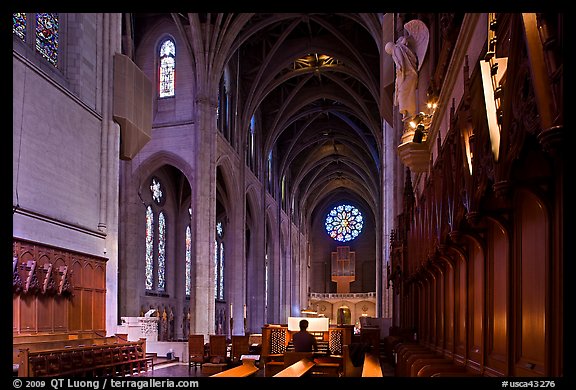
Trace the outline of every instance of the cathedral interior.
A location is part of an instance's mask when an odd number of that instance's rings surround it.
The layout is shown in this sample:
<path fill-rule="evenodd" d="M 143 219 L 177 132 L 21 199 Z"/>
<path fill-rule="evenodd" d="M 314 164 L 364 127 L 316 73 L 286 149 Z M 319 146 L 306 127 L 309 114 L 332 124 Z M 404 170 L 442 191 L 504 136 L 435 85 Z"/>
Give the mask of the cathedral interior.
<path fill-rule="evenodd" d="M 341 359 L 334 376 L 356 376 L 346 365 L 346 353 L 364 342 L 400 376 L 564 377 L 564 327 L 565 141 L 563 122 L 563 13 L 387 13 L 13 13 L 13 183 L 12 198 L 13 354 L 14 372 L 21 376 L 57 375 L 74 357 L 41 354 L 50 346 L 76 352 L 99 339 L 132 343 L 163 356 L 177 355 L 188 368 L 192 335 L 203 335 L 208 347 L 212 336 L 224 336 L 233 349 L 235 337 L 255 336 L 262 374 L 290 344 L 293 318 L 305 318 L 324 329 L 316 333 Z M 415 370 L 411 356 L 417 346 L 444 362 Z M 318 373 L 331 376 L 329 363 L 317 360 Z M 208 351 L 203 365 L 219 364 Z M 43 355 L 44 368 L 32 363 Z M 225 368 L 232 367 L 233 352 Z"/>

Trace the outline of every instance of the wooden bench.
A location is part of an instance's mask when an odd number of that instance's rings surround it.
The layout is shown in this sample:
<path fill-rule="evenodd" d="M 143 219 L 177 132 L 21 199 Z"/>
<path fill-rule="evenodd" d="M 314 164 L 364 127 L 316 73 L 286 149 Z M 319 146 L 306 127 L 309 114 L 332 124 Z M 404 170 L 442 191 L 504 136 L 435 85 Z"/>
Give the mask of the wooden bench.
<path fill-rule="evenodd" d="M 415 359 L 410 366 L 410 376 L 413 377 L 419 376 L 418 373 L 424 366 L 431 365 L 443 364 L 454 365 L 453 360 L 449 359 L 442 356 L 434 356 L 430 357 L 419 358 Z"/>
<path fill-rule="evenodd" d="M 458 365 L 452 361 L 448 362 L 439 362 L 429 363 L 423 366 L 418 370 L 417 375 L 419 377 L 431 377 L 439 373 L 446 373 L 465 372 L 466 368 L 462 365 Z"/>
<path fill-rule="evenodd" d="M 72 348 L 96 345 L 111 344 L 125 341 L 116 336 L 93 337 L 77 338 L 79 337 L 68 338 L 73 335 L 42 335 L 40 336 L 21 336 L 13 338 L 13 364 L 19 364 L 19 360 L 18 356 L 21 349 L 27 349 L 32 352 L 35 351 L 42 351 L 66 348 Z"/>
<path fill-rule="evenodd" d="M 311 370 L 315 365 L 315 363 L 307 358 L 304 358 L 290 365 L 274 375 L 272 377 L 299 377 L 303 376 Z"/>
<path fill-rule="evenodd" d="M 322 356 L 314 357 L 313 362 L 314 360 L 315 365 L 310 375 L 316 377 L 340 377 L 343 372 L 343 357 L 339 355 L 333 355 L 329 356 Z"/>
<path fill-rule="evenodd" d="M 379 358 L 372 353 L 366 351 L 364 358 L 363 366 L 362 371 L 362 377 L 383 377 L 382 371 L 380 363 Z"/>
<path fill-rule="evenodd" d="M 67 347 L 55 349 L 36 351 L 31 351 L 27 348 L 19 350 L 18 376 L 23 377 L 79 376 L 91 376 L 95 377 L 108 376 L 127 376 L 136 375 L 144 371 L 153 370 L 153 359 L 145 355 L 145 339 L 140 339 L 140 341 L 87 346 Z"/>
<path fill-rule="evenodd" d="M 417 357 L 426 357 L 437 356 L 438 354 L 427 347 L 414 343 L 407 344 L 402 344 L 397 346 L 396 354 L 397 360 L 395 370 L 395 375 L 398 377 L 406 377 L 410 375 L 410 366 L 413 362 L 416 355 L 420 355 Z"/>
<path fill-rule="evenodd" d="M 278 373 L 284 368 L 285 368 L 283 358 L 284 360 L 284 354 L 269 354 L 265 356 L 261 355 L 261 363 L 264 367 L 264 375 L 267 377 L 271 377 Z"/>
<path fill-rule="evenodd" d="M 250 360 L 246 359 L 247 360 L 243 360 L 241 365 L 231 368 L 215 374 L 211 375 L 211 377 L 246 377 L 254 375 L 255 373 L 259 371 L 259 368 L 255 366 L 254 360 Z"/>

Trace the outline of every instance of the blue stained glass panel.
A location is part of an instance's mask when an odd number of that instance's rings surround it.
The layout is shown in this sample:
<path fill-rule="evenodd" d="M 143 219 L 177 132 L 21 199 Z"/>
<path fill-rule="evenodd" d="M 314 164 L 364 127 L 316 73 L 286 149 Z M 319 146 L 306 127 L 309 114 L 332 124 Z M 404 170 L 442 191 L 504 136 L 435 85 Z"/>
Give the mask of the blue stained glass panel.
<path fill-rule="evenodd" d="M 26 40 L 26 28 L 27 24 L 26 23 L 27 19 L 26 17 L 26 13 L 14 13 L 13 16 L 13 33 L 17 35 L 18 37 L 24 41 Z"/>
<path fill-rule="evenodd" d="M 343 242 L 349 241 L 357 237 L 361 232 L 363 225 L 363 217 L 359 210 L 353 206 L 349 205 L 339 205 L 332 209 L 328 214 L 325 220 L 325 228 L 332 239 Z"/>
<path fill-rule="evenodd" d="M 59 28 L 58 13 L 36 13 L 36 43 L 35 45 L 38 52 L 49 61 L 52 65 L 56 66 L 58 58 L 58 30 Z"/>

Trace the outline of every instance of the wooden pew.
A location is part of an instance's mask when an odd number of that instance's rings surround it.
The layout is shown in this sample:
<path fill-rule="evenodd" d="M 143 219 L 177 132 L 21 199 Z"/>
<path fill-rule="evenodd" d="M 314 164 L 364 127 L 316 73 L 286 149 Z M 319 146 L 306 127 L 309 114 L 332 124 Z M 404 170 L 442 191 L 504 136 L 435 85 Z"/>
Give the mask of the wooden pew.
<path fill-rule="evenodd" d="M 139 341 L 85 346 L 67 347 L 47 350 L 35 351 L 26 348 L 19 351 L 18 376 L 25 377 L 76 376 L 119 376 L 134 375 L 153 368 L 152 358 L 146 357 L 145 348 L 146 339 L 140 339 Z"/>
<path fill-rule="evenodd" d="M 32 352 L 66 348 L 73 348 L 85 346 L 111 344 L 124 341 L 117 336 L 88 337 L 82 338 L 75 337 L 73 338 L 68 338 L 73 335 L 42 335 L 38 336 L 21 336 L 13 338 L 13 364 L 18 364 L 20 350 L 27 349 Z"/>
<path fill-rule="evenodd" d="M 366 352 L 364 357 L 364 361 L 362 371 L 362 377 L 383 377 L 382 371 L 379 359 L 377 356 L 370 352 Z"/>
<path fill-rule="evenodd" d="M 413 356 L 419 354 L 419 357 L 428 357 L 438 355 L 429 348 L 424 346 L 416 343 L 407 343 L 398 345 L 396 349 L 396 358 L 397 360 L 395 370 L 395 375 L 398 377 L 405 377 L 410 375 L 410 366 L 414 359 Z M 412 357 L 412 361 L 408 360 Z"/>
<path fill-rule="evenodd" d="M 311 370 L 316 364 L 310 360 L 306 358 L 304 358 L 290 365 L 274 375 L 272 377 L 299 377 L 303 376 Z"/>
<path fill-rule="evenodd" d="M 314 357 L 313 362 L 314 360 L 315 365 L 310 375 L 316 377 L 340 377 L 343 373 L 343 357 L 341 356 L 331 355 L 333 356 L 321 357 Z"/>
<path fill-rule="evenodd" d="M 440 364 L 441 365 L 446 364 L 455 366 L 452 360 L 441 356 L 433 356 L 431 357 L 419 358 L 413 361 L 410 367 L 410 376 L 413 377 L 419 376 L 418 374 L 423 367 L 429 365 L 436 365 Z"/>
<path fill-rule="evenodd" d="M 417 375 L 419 377 L 430 377 L 434 376 L 439 373 L 445 373 L 466 372 L 466 368 L 462 365 L 458 365 L 453 362 L 448 363 L 436 363 L 424 365 L 418 372 Z"/>
<path fill-rule="evenodd" d="M 250 360 L 246 359 L 247 360 L 243 360 L 241 365 L 234 367 L 209 376 L 212 377 L 246 377 L 254 375 L 255 373 L 259 371 L 259 368 L 255 366 L 254 360 Z"/>

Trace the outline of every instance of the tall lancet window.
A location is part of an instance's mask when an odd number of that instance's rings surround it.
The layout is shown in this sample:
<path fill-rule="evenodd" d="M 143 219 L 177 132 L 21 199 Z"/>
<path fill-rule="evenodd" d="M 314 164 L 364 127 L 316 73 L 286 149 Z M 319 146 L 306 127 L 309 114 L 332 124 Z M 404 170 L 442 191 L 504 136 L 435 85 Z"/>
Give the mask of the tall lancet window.
<path fill-rule="evenodd" d="M 255 140 L 256 120 L 254 115 L 253 115 L 250 122 L 249 132 L 248 137 L 247 158 L 247 163 L 252 172 L 256 172 L 255 161 L 256 161 L 255 150 Z"/>
<path fill-rule="evenodd" d="M 146 258 L 145 271 L 145 286 L 146 290 L 153 290 L 154 255 L 153 257 L 154 233 L 154 216 L 151 205 L 146 208 L 146 249 L 146 253 L 145 260 Z"/>
<path fill-rule="evenodd" d="M 191 228 L 190 224 L 186 227 L 185 236 L 185 295 L 190 298 L 191 292 Z M 189 208 L 189 214 L 191 218 L 191 208 Z"/>
<path fill-rule="evenodd" d="M 273 193 L 273 189 L 272 185 L 273 181 L 273 156 L 272 151 L 270 151 L 268 156 L 267 163 L 267 188 L 268 192 L 272 194 Z"/>
<path fill-rule="evenodd" d="M 159 95 L 161 98 L 174 96 L 175 92 L 175 44 L 169 37 L 160 45 L 159 60 Z"/>
<path fill-rule="evenodd" d="M 214 280 L 215 288 L 215 299 L 220 300 L 224 300 L 224 247 L 223 236 L 224 232 L 223 229 L 222 222 L 218 222 L 216 227 L 215 252 L 214 264 L 215 270 Z"/>
<path fill-rule="evenodd" d="M 166 234 L 165 215 L 162 211 L 159 213 L 158 224 L 158 291 L 165 291 L 165 255 L 166 251 L 165 248 L 166 238 Z"/>

